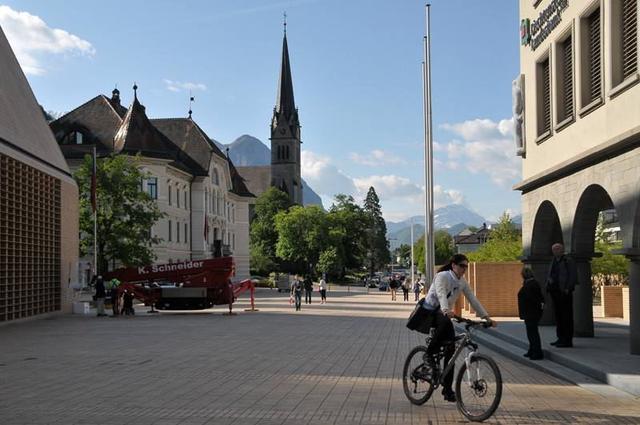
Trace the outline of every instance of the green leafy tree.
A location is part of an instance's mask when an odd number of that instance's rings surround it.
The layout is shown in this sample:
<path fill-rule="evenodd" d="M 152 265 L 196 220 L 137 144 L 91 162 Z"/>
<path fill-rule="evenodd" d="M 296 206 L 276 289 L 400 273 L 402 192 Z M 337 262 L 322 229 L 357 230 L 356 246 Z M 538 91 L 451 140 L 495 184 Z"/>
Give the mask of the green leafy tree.
<path fill-rule="evenodd" d="M 326 273 L 328 277 L 337 277 L 343 275 L 343 265 L 340 256 L 338 255 L 336 247 L 331 247 L 321 252 L 317 266 L 317 271 L 321 273 Z"/>
<path fill-rule="evenodd" d="M 287 210 L 290 206 L 290 201 L 288 195 L 284 192 L 274 187 L 271 187 L 257 198 L 254 210 L 254 215 L 250 229 L 250 256 L 251 266 L 254 271 L 263 274 L 267 274 L 279 268 L 279 262 L 276 256 L 276 246 L 278 239 L 278 234 L 275 225 L 275 217 L 279 212 Z"/>
<path fill-rule="evenodd" d="M 382 215 L 379 199 L 374 188 L 370 187 L 364 202 L 364 211 L 368 221 L 366 243 L 366 265 L 368 270 L 371 275 L 376 271 L 381 270 L 390 262 L 391 258 L 389 247 L 389 242 L 386 237 L 386 224 Z"/>
<path fill-rule="evenodd" d="M 278 240 L 276 246 L 276 255 L 283 260 L 294 263 L 305 273 L 313 273 L 322 252 L 329 248 L 329 229 L 325 211 L 317 205 L 307 206 L 308 207 L 294 206 L 287 211 L 282 211 L 275 216 L 275 225 L 278 235 Z"/>
<path fill-rule="evenodd" d="M 329 241 L 331 245 L 335 247 L 335 253 L 342 267 L 340 277 L 344 277 L 347 269 L 360 269 L 364 263 L 366 239 L 367 218 L 362 208 L 356 204 L 352 196 L 341 194 L 335 196 L 335 202 L 331 207 L 327 216 L 329 228 Z"/>
<path fill-rule="evenodd" d="M 408 244 L 402 244 L 394 250 L 393 255 L 395 259 L 399 258 L 399 265 L 403 267 L 410 267 L 411 259 L 411 246 Z"/>
<path fill-rule="evenodd" d="M 592 259 L 591 266 L 592 275 L 596 281 L 602 284 L 607 285 L 615 284 L 621 282 L 625 282 L 628 275 L 628 260 L 622 255 L 614 254 L 615 250 L 622 249 L 622 242 L 618 241 L 611 241 L 605 230 L 602 213 L 600 213 L 597 221 L 595 233 L 595 251 L 603 255 Z"/>
<path fill-rule="evenodd" d="M 141 181 L 149 176 L 139 169 L 139 158 L 125 155 L 114 155 L 98 159 L 96 167 L 97 231 L 98 259 L 98 270 L 105 273 L 111 263 L 117 262 L 127 266 L 139 266 L 151 264 L 156 259 L 152 245 L 159 243 L 160 239 L 151 235 L 151 228 L 163 216 L 156 203 L 148 193 L 141 191 Z M 91 194 L 92 158 L 88 154 L 74 176 L 79 187 L 80 199 L 80 224 L 81 238 L 80 242 L 81 256 L 93 251 L 94 237 L 94 226 Z"/>
<path fill-rule="evenodd" d="M 447 231 L 442 229 L 436 231 L 434 234 L 434 249 L 435 247 L 434 257 L 435 265 L 441 265 L 447 262 L 452 257 L 455 252 L 453 244 L 453 239 Z M 425 264 L 425 250 L 424 235 L 418 239 L 414 245 L 414 259 L 420 272 L 424 274 L 426 269 Z"/>
<path fill-rule="evenodd" d="M 488 241 L 484 244 L 476 251 L 468 254 L 468 260 L 478 262 L 496 262 L 519 261 L 522 255 L 522 245 L 521 234 L 519 230 L 515 225 L 507 212 L 503 213 L 498 222 L 491 231 Z"/>

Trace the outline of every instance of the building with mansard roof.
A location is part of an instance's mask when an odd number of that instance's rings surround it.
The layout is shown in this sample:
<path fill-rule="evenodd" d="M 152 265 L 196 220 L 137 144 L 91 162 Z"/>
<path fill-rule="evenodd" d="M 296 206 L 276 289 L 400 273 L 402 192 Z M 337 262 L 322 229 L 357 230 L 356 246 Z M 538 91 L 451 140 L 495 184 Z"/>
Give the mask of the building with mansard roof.
<path fill-rule="evenodd" d="M 0 29 L 0 323 L 59 311 L 70 312 L 72 292 L 71 285 L 77 281 L 76 269 L 78 260 L 78 189 L 59 147 L 48 128 L 40 107 L 1 28 Z"/>
<path fill-rule="evenodd" d="M 116 154 L 140 155 L 142 169 L 151 175 L 141 186 L 157 201 L 160 210 L 167 215 L 155 224 L 151 231 L 163 241 L 154 248 L 158 262 L 169 262 L 229 255 L 235 258 L 237 279 L 249 277 L 249 204 L 254 197 L 230 160 L 215 144 L 189 114 L 188 118 L 169 118 L 149 119 L 145 108 L 137 98 L 137 87 L 134 85 L 134 100 L 129 108 L 122 106 L 119 91 L 114 88 L 111 98 L 99 95 L 52 122 L 50 126 L 71 169 L 76 170 L 95 145 L 99 155 Z"/>
<path fill-rule="evenodd" d="M 301 175 L 301 129 L 298 112 L 295 103 L 286 32 L 284 32 L 281 65 L 276 104 L 274 108 L 270 128 L 271 152 L 271 166 L 260 166 L 238 167 L 239 172 L 246 182 L 249 189 L 255 196 L 259 196 L 270 187 L 276 187 L 288 194 L 292 204 L 303 205 L 303 189 Z"/>

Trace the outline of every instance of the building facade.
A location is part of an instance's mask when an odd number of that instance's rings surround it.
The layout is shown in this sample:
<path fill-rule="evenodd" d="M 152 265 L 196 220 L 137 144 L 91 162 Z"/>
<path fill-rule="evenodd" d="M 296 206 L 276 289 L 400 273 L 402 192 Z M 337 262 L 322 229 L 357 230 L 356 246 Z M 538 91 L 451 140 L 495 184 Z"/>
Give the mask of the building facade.
<path fill-rule="evenodd" d="M 516 141 L 522 160 L 523 180 L 514 188 L 522 192 L 524 261 L 531 264 L 541 283 L 545 281 L 553 243 L 561 242 L 577 262 L 580 283 L 574 294 L 575 336 L 589 337 L 594 335 L 591 287 L 591 259 L 598 255 L 594 250 L 596 223 L 601 212 L 615 210 L 624 249 L 618 253 L 629 258 L 630 276 L 630 353 L 640 354 L 640 91 L 638 65 L 638 0 L 520 0 L 521 36 L 520 59 L 521 74 L 514 82 L 514 120 L 516 124 Z M 550 320 L 549 311 L 544 316 Z"/>
<path fill-rule="evenodd" d="M 134 85 L 134 99 L 129 109 L 121 106 L 119 90 L 115 89 L 110 97 L 99 95 L 51 123 L 51 128 L 71 169 L 75 171 L 95 146 L 99 155 L 117 154 L 140 155 L 140 167 L 150 175 L 142 184 L 142 188 L 154 199 L 165 216 L 152 227 L 151 232 L 162 240 L 154 249 L 158 263 L 172 262 L 229 255 L 233 256 L 236 264 L 236 278 L 247 278 L 249 274 L 249 245 L 248 204 L 253 198 L 232 163 L 190 116 L 186 118 L 148 119 L 144 105 L 140 103 Z"/>
<path fill-rule="evenodd" d="M 303 189 L 301 175 L 301 128 L 299 119 L 298 110 L 295 105 L 291 69 L 289 57 L 287 39 L 285 30 L 283 41 L 281 64 L 276 104 L 274 108 L 270 128 L 271 152 L 271 166 L 256 166 L 238 167 L 239 172 L 245 180 L 249 189 L 255 196 L 259 196 L 270 187 L 276 187 L 288 194 L 292 204 L 303 205 Z"/>
<path fill-rule="evenodd" d="M 42 112 L 1 28 L 0 29 L 0 323 L 59 311 L 71 312 L 72 287 L 77 280 L 78 252 L 78 189 L 57 144 L 48 128 Z"/>

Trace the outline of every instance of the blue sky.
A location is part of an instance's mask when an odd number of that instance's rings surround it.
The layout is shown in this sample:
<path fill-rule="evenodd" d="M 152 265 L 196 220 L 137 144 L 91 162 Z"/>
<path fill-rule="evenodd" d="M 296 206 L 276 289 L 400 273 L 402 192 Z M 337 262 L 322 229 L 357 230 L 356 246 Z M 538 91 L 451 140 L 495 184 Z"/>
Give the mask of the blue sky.
<path fill-rule="evenodd" d="M 422 81 L 420 68 L 424 27 L 424 3 L 412 0 L 288 0 L 130 1 L 25 0 L 2 2 L 0 22 L 26 72 L 38 101 L 48 110 L 66 112 L 100 93 L 109 94 L 117 83 L 125 104 L 131 103 L 133 81 L 139 85 L 138 95 L 151 117 L 187 116 L 189 89 L 196 98 L 193 117 L 213 139 L 227 144 L 244 133 L 268 142 L 268 127 L 275 101 L 282 43 L 282 12 L 288 11 L 288 37 L 296 101 L 300 113 L 303 141 L 303 176 L 328 204 L 335 192 L 349 193 L 360 199 L 371 184 L 378 191 L 386 219 L 396 220 L 423 213 Z M 436 206 L 462 202 L 490 220 L 507 210 L 520 213 L 520 197 L 510 187 L 520 179 L 520 165 L 511 136 L 511 82 L 518 73 L 518 13 L 516 1 L 432 0 L 432 68 Z"/>

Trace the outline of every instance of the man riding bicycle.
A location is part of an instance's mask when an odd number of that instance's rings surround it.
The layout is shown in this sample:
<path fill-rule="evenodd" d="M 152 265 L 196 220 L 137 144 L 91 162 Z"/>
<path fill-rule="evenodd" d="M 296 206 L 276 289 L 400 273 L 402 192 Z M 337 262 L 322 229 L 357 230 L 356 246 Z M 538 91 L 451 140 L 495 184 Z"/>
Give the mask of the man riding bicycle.
<path fill-rule="evenodd" d="M 439 269 L 427 294 L 422 307 L 430 313 L 427 320 L 430 321 L 430 325 L 435 331 L 428 347 L 427 351 L 432 368 L 435 368 L 435 356 L 442 346 L 446 345 L 444 356 L 445 365 L 454 354 L 455 346 L 449 343 L 455 339 L 455 332 L 451 319 L 454 315 L 453 308 L 460 293 L 464 293 L 466 297 L 479 316 L 494 326 L 498 325 L 490 317 L 476 297 L 463 277 L 468 267 L 468 258 L 462 254 L 455 254 L 447 263 Z M 453 366 L 443 380 L 443 393 L 445 401 L 456 402 L 456 397 L 452 388 L 454 373 Z"/>

